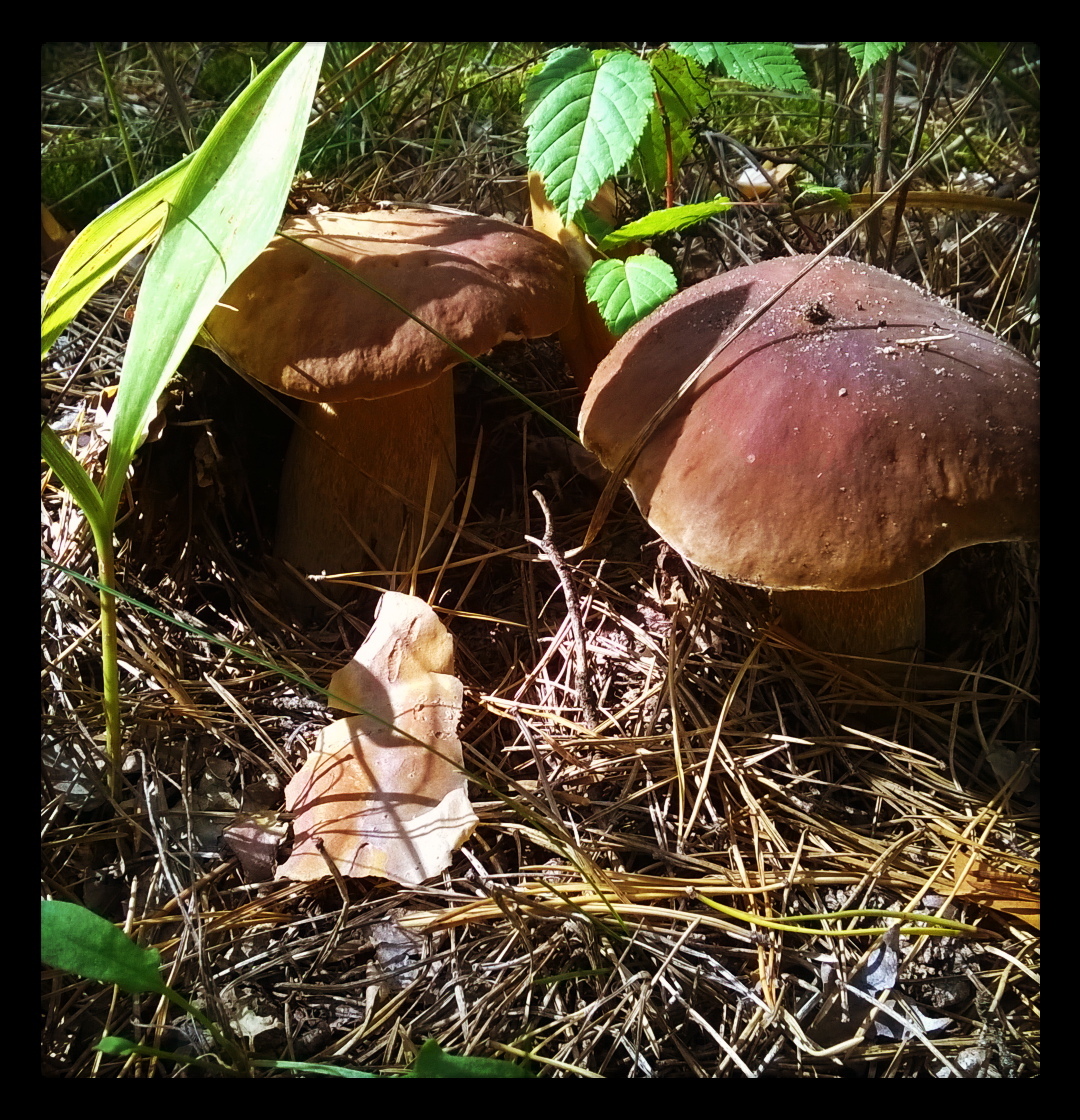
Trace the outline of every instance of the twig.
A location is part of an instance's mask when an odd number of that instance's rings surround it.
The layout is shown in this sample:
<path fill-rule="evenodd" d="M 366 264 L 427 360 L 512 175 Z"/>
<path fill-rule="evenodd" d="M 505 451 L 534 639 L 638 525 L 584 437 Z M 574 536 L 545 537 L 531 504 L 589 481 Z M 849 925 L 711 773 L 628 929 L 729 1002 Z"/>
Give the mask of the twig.
<path fill-rule="evenodd" d="M 594 700 L 585 635 L 579 603 L 564 557 L 553 542 L 551 514 L 544 497 L 535 489 L 532 493 L 543 513 L 545 520 L 545 532 L 542 540 L 527 536 L 525 539 L 536 545 L 551 562 L 559 578 L 564 594 L 574 642 L 574 685 L 577 703 L 581 710 L 585 726 L 593 729 L 601 720 Z"/>
<path fill-rule="evenodd" d="M 350 902 L 348 888 L 340 871 L 331 855 L 326 851 L 325 844 L 321 837 L 316 837 L 314 841 L 315 847 L 324 860 L 342 899 L 342 907 L 337 917 L 333 930 L 318 954 L 311 968 L 311 974 L 315 973 L 323 964 L 337 944 L 349 910 Z"/>

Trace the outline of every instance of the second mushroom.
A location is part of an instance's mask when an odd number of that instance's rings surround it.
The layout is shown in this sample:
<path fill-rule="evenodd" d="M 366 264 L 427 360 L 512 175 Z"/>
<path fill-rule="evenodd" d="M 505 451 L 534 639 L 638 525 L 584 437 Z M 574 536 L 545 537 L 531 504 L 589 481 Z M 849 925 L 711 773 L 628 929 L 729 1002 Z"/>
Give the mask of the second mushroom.
<path fill-rule="evenodd" d="M 293 219 L 229 289 L 205 324 L 205 340 L 228 365 L 270 387 L 303 401 L 283 472 L 276 552 L 305 573 L 342 572 L 412 563 L 452 511 L 456 474 L 452 368 L 464 359 L 422 324 L 430 325 L 471 356 L 482 356 L 502 341 L 550 335 L 566 322 L 573 304 L 573 279 L 563 250 L 533 231 L 477 215 L 401 209 L 360 214 L 331 213 Z"/>
<path fill-rule="evenodd" d="M 597 369 L 579 419 L 584 444 L 615 470 L 657 412 L 722 339 L 772 296 L 789 287 L 776 304 L 713 358 L 630 464 L 626 478 L 638 505 L 654 529 L 683 556 L 726 579 L 773 590 L 783 624 L 809 644 L 834 653 L 909 657 L 924 639 L 921 574 L 955 550 L 982 542 L 1032 540 L 1038 533 L 1038 371 L 1024 357 L 933 296 L 876 268 L 830 257 L 797 279 L 812 258 L 794 256 L 731 271 L 681 293 L 629 331 Z"/>

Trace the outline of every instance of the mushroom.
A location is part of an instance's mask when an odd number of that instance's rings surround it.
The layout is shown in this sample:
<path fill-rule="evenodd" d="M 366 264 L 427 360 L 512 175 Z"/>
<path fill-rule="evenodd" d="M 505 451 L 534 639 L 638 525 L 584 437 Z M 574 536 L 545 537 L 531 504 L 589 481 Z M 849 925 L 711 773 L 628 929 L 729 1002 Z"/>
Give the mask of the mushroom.
<path fill-rule="evenodd" d="M 627 482 L 643 515 L 664 540 L 690 561 L 728 580 L 772 590 L 786 629 L 822 651 L 863 656 L 909 651 L 923 642 L 922 574 L 954 551 L 980 542 L 1034 540 L 1038 530 L 1038 374 L 1033 364 L 964 316 L 908 282 L 872 267 L 828 257 L 715 357 L 645 443 L 627 471 Z M 797 276 L 812 258 L 795 256 L 736 270 L 684 291 L 629 331 L 599 366 L 579 416 L 583 442 L 614 470 L 656 413 L 724 336 Z"/>
<path fill-rule="evenodd" d="M 303 402 L 283 470 L 276 553 L 304 572 L 346 571 L 409 560 L 425 547 L 452 505 L 456 475 L 452 368 L 464 359 L 422 324 L 430 325 L 471 356 L 483 355 L 504 340 L 550 335 L 565 323 L 573 304 L 573 279 L 564 251 L 537 233 L 502 221 L 469 214 L 412 209 L 294 218 L 228 290 L 205 324 L 203 341 L 236 370 Z"/>

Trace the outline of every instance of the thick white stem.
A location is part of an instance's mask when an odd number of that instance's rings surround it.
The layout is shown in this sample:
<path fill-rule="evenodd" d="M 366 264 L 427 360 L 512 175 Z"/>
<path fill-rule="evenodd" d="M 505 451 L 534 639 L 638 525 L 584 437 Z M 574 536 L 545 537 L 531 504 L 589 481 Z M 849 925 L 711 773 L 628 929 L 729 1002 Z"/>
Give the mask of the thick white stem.
<path fill-rule="evenodd" d="M 425 388 L 378 400 L 329 405 L 304 402 L 283 468 L 276 554 L 307 574 L 409 569 L 421 548 L 432 540 L 435 528 L 452 505 L 456 482 L 452 375 L 447 373 Z M 434 549 L 425 554 L 427 563 L 438 558 Z"/>

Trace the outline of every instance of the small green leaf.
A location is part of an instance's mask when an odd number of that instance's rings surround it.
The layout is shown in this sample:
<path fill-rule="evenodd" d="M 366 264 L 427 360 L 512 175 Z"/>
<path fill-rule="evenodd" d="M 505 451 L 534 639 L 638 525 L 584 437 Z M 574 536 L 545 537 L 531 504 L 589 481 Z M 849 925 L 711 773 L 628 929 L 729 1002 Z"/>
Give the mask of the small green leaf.
<path fill-rule="evenodd" d="M 805 196 L 817 198 L 823 201 L 835 201 L 841 210 L 850 210 L 851 197 L 848 193 L 838 188 L 811 183 L 803 186 L 797 201 L 803 200 Z"/>
<path fill-rule="evenodd" d="M 791 43 L 751 43 L 684 42 L 671 44 L 672 49 L 697 61 L 706 68 L 719 68 L 728 77 L 758 88 L 779 90 L 807 94 L 812 92 L 801 65 L 796 57 Z"/>
<path fill-rule="evenodd" d="M 709 202 L 683 205 L 653 212 L 607 235 L 598 246 L 605 252 L 619 245 L 636 240 L 644 240 L 665 233 L 675 232 L 701 223 L 713 216 L 730 209 L 732 204 L 729 199 L 721 197 Z"/>
<path fill-rule="evenodd" d="M 636 147 L 653 104 L 653 78 L 648 64 L 629 52 L 591 52 L 576 47 L 555 52 L 541 71 L 529 79 L 526 98 L 529 165 L 541 174 L 548 197 L 564 221 L 570 221 L 598 192 L 601 186 L 625 167 Z"/>
<path fill-rule="evenodd" d="M 106 1036 L 96 1044 L 95 1049 L 100 1052 L 112 1056 L 124 1057 L 139 1050 L 138 1044 L 118 1036 Z"/>
<path fill-rule="evenodd" d="M 879 42 L 875 43 L 841 43 L 856 64 L 860 78 L 871 67 L 877 63 L 882 61 L 893 51 L 899 52 L 906 44 L 902 42 Z"/>
<path fill-rule="evenodd" d="M 575 224 L 598 245 L 602 241 L 614 231 L 611 223 L 606 221 L 589 206 L 585 206 L 577 214 L 575 218 Z"/>
<path fill-rule="evenodd" d="M 533 1074 L 521 1066 L 503 1060 L 479 1057 L 465 1057 L 446 1054 L 434 1040 L 429 1039 L 423 1044 L 407 1077 L 426 1078 L 534 1078 Z"/>
<path fill-rule="evenodd" d="M 624 261 L 612 259 L 598 262 L 591 268 L 585 279 L 586 292 L 590 300 L 595 303 L 611 332 L 618 337 L 675 293 L 677 286 L 675 275 L 669 266 L 658 258 L 642 254 Z"/>
<path fill-rule="evenodd" d="M 152 992 L 165 993 L 167 989 L 160 973 L 160 957 L 156 950 L 139 946 L 113 924 L 80 905 L 54 900 L 41 900 L 41 958 L 47 964 L 82 977 L 115 985 L 131 993 Z"/>

